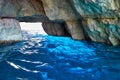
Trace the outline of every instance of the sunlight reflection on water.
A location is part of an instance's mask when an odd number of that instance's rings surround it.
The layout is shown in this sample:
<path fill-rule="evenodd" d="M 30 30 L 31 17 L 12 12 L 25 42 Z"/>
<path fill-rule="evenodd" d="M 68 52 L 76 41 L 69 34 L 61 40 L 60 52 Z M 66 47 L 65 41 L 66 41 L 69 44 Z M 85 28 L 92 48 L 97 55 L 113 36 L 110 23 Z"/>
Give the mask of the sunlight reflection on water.
<path fill-rule="evenodd" d="M 11 45 L 1 46 L 0 48 L 1 54 L 5 54 L 2 56 L 6 56 L 3 58 L 1 58 L 2 62 L 0 62 L 0 80 L 120 80 L 120 47 L 115 47 L 107 45 L 101 43 L 97 43 L 84 41 L 75 41 L 68 37 L 62 37 L 48 36 L 38 35 L 24 34 L 26 37 L 31 36 L 26 41 L 26 39 L 21 42 Z M 3 49 L 4 51 L 1 50 Z"/>
<path fill-rule="evenodd" d="M 28 23 L 25 22 L 21 22 L 20 24 L 21 28 L 23 31 L 27 31 L 27 33 L 34 35 L 38 34 L 47 35 L 47 33 L 43 30 L 42 23 L 41 22 L 31 23 L 26 22 Z"/>

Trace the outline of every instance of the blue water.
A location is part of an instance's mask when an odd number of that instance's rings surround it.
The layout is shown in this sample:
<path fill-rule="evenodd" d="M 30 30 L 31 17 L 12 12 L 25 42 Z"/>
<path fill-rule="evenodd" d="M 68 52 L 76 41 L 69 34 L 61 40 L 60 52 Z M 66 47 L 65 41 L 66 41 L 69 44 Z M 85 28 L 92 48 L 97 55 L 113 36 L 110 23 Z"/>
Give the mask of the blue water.
<path fill-rule="evenodd" d="M 16 43 L 16 44 L 0 46 L 0 80 L 120 80 L 120 47 L 114 47 L 109 45 L 101 44 L 103 43 L 98 43 L 83 41 L 75 41 L 70 38 L 66 37 L 58 37 L 37 35 L 35 36 L 29 36 L 29 39 L 27 39 L 21 42 Z"/>

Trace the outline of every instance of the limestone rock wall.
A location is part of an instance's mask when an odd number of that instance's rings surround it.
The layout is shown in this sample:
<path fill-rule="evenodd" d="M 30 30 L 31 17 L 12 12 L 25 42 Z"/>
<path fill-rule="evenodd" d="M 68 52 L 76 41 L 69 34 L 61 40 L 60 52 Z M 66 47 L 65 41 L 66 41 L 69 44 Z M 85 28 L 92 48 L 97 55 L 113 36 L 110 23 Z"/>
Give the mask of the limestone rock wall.
<path fill-rule="evenodd" d="M 80 39 L 85 39 L 85 34 L 84 36 L 82 25 L 80 24 L 81 20 L 80 22 L 80 16 L 76 11 L 72 4 L 71 5 L 71 0 L 42 0 L 46 15 L 47 15 L 50 20 L 55 20 L 62 21 L 62 20 L 66 22 L 67 26 L 67 29 L 69 33 L 72 37 L 74 39 L 78 39 L 82 40 Z"/>
<path fill-rule="evenodd" d="M 62 20 L 66 21 L 67 26 L 68 30 L 68 31 L 71 35 L 73 39 L 85 39 L 87 35 L 92 41 L 101 42 L 102 42 L 115 45 L 119 45 L 120 43 L 120 34 L 119 30 L 120 26 L 120 0 L 68 0 L 42 0 L 46 15 L 52 20 Z"/>
<path fill-rule="evenodd" d="M 5 18 L 15 18 L 20 21 L 25 22 L 36 22 L 34 21 L 41 22 L 46 22 L 44 21 L 48 22 L 49 20 L 46 16 L 43 6 L 42 1 L 40 0 L 0 0 L 0 17 Z"/>
<path fill-rule="evenodd" d="M 57 36 L 70 36 L 70 35 L 67 30 L 66 27 L 65 23 L 63 22 L 45 22 L 43 23 L 42 24 L 43 28 L 47 34 Z"/>
<path fill-rule="evenodd" d="M 92 41 L 101 42 L 102 42 L 115 45 L 119 45 L 120 43 L 120 29 L 119 31 L 120 25 L 120 0 L 0 0 L 0 17 L 5 18 L 15 18 L 19 20 L 20 21 L 30 21 L 30 22 L 34 21 L 39 21 L 44 22 L 43 25 L 44 28 L 48 34 L 57 35 L 63 35 L 67 33 L 68 32 L 71 36 L 74 39 L 78 39 L 80 40 L 85 39 L 89 39 L 89 37 Z M 62 25 L 55 22 L 64 22 L 67 24 Z M 66 27 L 66 33 L 63 32 L 64 28 L 65 25 Z M 55 23 L 52 22 L 54 21 Z"/>
<path fill-rule="evenodd" d="M 93 42 L 94 41 L 99 42 L 103 42 L 115 45 L 119 45 L 120 43 L 120 29 L 119 31 L 120 25 L 120 0 L 73 0 L 74 6 L 75 7 L 77 12 L 83 17 L 82 24 L 83 22 L 83 26 L 85 30 Z"/>
<path fill-rule="evenodd" d="M 117 19 L 89 19 L 91 18 L 88 19 L 84 21 L 83 22 L 84 27 L 85 29 L 92 41 L 101 42 L 102 42 L 115 45 L 119 45 L 120 44 L 119 39 L 120 41 L 120 21 Z"/>
<path fill-rule="evenodd" d="M 19 23 L 19 21 L 32 21 L 30 22 L 35 21 L 49 21 L 48 18 L 46 18 L 43 6 L 41 0 L 0 0 L 0 44 L 12 43 L 17 41 L 21 41 L 22 39 L 21 29 Z M 19 20 L 16 20 L 17 19 Z"/>
<path fill-rule="evenodd" d="M 20 41 L 22 40 L 22 35 L 20 26 L 18 21 L 14 19 L 0 19 L 0 44 L 4 44 L 9 43 Z"/>
<path fill-rule="evenodd" d="M 0 0 L 0 17 L 23 17 L 27 16 L 40 15 L 45 15 L 44 8 L 43 8 L 41 0 Z"/>
<path fill-rule="evenodd" d="M 74 5 L 79 14 L 83 17 L 96 18 L 116 18 L 120 16 L 120 0 L 73 0 Z"/>

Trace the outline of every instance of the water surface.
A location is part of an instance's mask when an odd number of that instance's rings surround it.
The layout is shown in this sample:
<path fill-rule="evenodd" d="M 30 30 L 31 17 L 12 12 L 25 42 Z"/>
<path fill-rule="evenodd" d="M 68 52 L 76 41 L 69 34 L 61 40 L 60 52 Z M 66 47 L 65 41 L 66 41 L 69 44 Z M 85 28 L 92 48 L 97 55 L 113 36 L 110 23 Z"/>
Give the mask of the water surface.
<path fill-rule="evenodd" d="M 120 47 L 114 47 L 109 45 L 101 44 L 103 43 L 98 43 L 83 41 L 75 41 L 70 38 L 66 37 L 45 36 L 41 35 L 31 36 L 29 34 L 29 37 L 23 41 L 15 44 L 9 45 L 0 46 L 0 80 L 120 80 Z"/>

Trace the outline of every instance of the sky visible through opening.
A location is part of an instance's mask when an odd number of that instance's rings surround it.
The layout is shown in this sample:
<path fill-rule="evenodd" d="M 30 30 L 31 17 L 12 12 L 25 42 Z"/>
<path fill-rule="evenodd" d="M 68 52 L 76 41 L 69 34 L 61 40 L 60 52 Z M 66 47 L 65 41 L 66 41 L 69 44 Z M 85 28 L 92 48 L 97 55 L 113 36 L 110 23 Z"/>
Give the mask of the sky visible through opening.
<path fill-rule="evenodd" d="M 38 34 L 47 35 L 47 34 L 44 30 L 42 26 L 42 23 L 41 22 L 31 23 L 26 22 L 28 23 L 25 22 L 22 22 L 20 23 L 21 29 L 24 31 L 26 31 L 30 34 L 34 34 L 32 35 Z"/>

